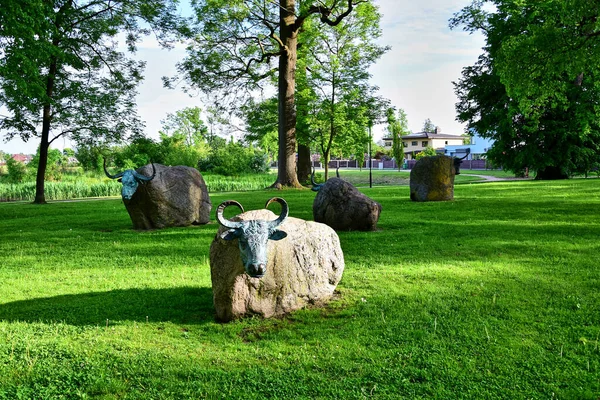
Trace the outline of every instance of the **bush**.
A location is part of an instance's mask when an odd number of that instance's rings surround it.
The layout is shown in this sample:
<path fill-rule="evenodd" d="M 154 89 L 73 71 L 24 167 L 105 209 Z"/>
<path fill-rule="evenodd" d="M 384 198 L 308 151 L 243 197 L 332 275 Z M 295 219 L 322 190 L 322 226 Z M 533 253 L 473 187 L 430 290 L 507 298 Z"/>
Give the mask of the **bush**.
<path fill-rule="evenodd" d="M 431 156 L 436 156 L 437 154 L 436 150 L 434 148 L 430 147 L 426 147 L 424 150 L 416 154 L 415 157 L 416 160 L 419 160 L 424 157 Z"/>
<path fill-rule="evenodd" d="M 6 162 L 6 166 L 7 174 L 6 181 L 9 183 L 19 183 L 24 181 L 28 174 L 27 166 L 23 163 L 15 160 L 9 155 L 5 158 Z"/>
<path fill-rule="evenodd" d="M 198 164 L 198 168 L 201 172 L 208 171 L 227 176 L 239 175 L 246 173 L 261 173 L 266 172 L 269 168 L 268 162 L 266 154 L 256 149 L 245 147 L 238 143 L 230 142 L 223 146 L 213 150 L 208 156 L 200 158 Z"/>

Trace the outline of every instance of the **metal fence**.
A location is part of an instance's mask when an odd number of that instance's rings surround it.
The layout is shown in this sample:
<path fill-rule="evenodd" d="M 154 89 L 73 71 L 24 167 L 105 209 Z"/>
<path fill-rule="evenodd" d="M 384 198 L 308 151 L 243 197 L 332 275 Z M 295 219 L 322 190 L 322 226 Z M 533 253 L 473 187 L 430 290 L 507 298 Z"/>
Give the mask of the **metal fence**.
<path fill-rule="evenodd" d="M 328 165 L 331 169 L 342 168 L 369 168 L 369 162 L 367 159 L 360 167 L 356 160 L 331 160 Z M 495 169 L 487 163 L 486 160 L 462 160 L 460 167 L 462 169 L 472 169 L 476 170 Z M 383 170 L 388 169 L 397 169 L 398 167 L 395 160 L 385 160 L 373 159 L 371 168 Z M 416 162 L 416 160 L 408 160 L 402 169 L 412 169 Z M 317 168 L 321 168 L 324 166 L 318 161 L 312 161 L 312 167 Z M 277 162 L 273 162 L 272 167 L 277 167 Z"/>

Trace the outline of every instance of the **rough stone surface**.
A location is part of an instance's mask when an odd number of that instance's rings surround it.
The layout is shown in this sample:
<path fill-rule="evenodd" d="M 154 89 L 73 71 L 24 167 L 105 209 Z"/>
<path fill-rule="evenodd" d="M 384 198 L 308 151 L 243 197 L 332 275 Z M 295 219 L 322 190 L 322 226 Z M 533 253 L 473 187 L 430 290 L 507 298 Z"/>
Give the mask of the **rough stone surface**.
<path fill-rule="evenodd" d="M 155 163 L 156 174 L 153 180 L 139 185 L 135 193 L 129 201 L 124 200 L 125 205 L 135 229 L 159 229 L 167 227 L 205 224 L 210 221 L 210 211 L 212 207 L 205 182 L 201 175 L 196 169 L 185 166 L 176 166 L 170 167 Z M 146 165 L 135 171 L 146 176 L 152 176 L 152 165 Z"/>
<path fill-rule="evenodd" d="M 411 200 L 420 202 L 433 201 L 446 201 L 453 200 L 455 172 L 454 158 L 442 155 L 425 157 L 417 161 L 410 173 L 410 196 Z"/>
<path fill-rule="evenodd" d="M 330 299 L 337 285 L 341 279 L 345 264 L 338 236 L 330 227 L 319 223 L 289 217 L 277 228 L 287 233 L 287 237 L 278 241 L 269 240 L 267 270 L 263 278 L 252 278 L 246 274 L 241 259 L 237 239 L 229 241 L 220 238 L 220 234 L 227 229 L 221 226 L 210 248 L 210 262 L 212 286 L 217 320 L 228 321 L 248 315 L 258 314 L 266 318 L 284 315 L 310 304 L 321 304 Z M 231 219 L 237 221 L 256 219 L 273 220 L 278 217 L 271 210 L 250 210 Z"/>
<path fill-rule="evenodd" d="M 329 178 L 322 186 L 318 192 L 313 203 L 313 217 L 315 221 L 324 223 L 336 230 L 351 230 L 370 231 L 376 229 L 382 208 L 382 206 L 359 191 L 356 187 L 340 178 Z"/>

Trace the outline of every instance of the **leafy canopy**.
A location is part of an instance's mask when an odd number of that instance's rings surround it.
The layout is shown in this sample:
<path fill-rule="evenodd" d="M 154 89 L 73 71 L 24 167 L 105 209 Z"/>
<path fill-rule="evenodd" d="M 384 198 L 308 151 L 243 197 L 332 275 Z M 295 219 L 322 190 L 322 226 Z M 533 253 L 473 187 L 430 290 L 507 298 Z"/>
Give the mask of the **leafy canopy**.
<path fill-rule="evenodd" d="M 486 36 L 486 47 L 475 65 L 464 68 L 461 79 L 454 85 L 459 101 L 457 105 L 458 119 L 477 131 L 482 136 L 496 141 L 487 154 L 492 162 L 517 173 L 532 167 L 537 173 L 536 178 L 563 178 L 575 173 L 584 173 L 598 165 L 600 136 L 599 118 L 600 88 L 599 83 L 600 69 L 596 61 L 600 36 L 598 21 L 598 5 L 589 6 L 589 2 L 577 0 L 539 2 L 535 1 L 497 0 L 489 2 L 477 0 L 453 17 L 451 27 L 462 27 L 469 32 L 480 31 Z M 496 6 L 493 12 L 485 11 L 488 2 Z"/>

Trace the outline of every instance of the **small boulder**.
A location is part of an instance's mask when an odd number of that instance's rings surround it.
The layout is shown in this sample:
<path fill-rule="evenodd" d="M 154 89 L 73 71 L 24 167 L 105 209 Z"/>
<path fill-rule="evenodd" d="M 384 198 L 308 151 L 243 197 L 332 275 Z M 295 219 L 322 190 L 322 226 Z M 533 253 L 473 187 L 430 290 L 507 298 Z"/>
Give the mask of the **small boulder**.
<path fill-rule="evenodd" d="M 155 177 L 150 181 L 139 185 L 131 200 L 124 200 L 125 205 L 135 229 L 158 229 L 169 227 L 205 224 L 210 221 L 210 211 L 212 206 L 204 179 L 196 169 L 185 166 L 175 166 L 171 167 L 158 164 L 154 164 L 156 171 Z M 146 165 L 135 171 L 146 176 L 152 176 L 152 165 Z"/>
<path fill-rule="evenodd" d="M 376 230 L 378 221 L 382 210 L 382 205 L 371 199 L 360 191 L 350 183 L 340 178 L 329 178 L 320 188 L 313 203 L 313 217 L 315 221 L 323 223 L 331 227 L 336 230 L 350 230 L 369 231 Z"/>
<path fill-rule="evenodd" d="M 341 279 L 345 264 L 338 236 L 333 230 L 324 224 L 289 217 L 277 228 L 287 233 L 287 237 L 279 241 L 268 240 L 268 261 L 265 275 L 260 278 L 253 278 L 246 274 L 240 255 L 237 239 L 228 241 L 219 236 L 228 229 L 221 226 L 210 248 L 210 262 L 212 286 L 217 320 L 228 321 L 248 315 L 256 314 L 266 318 L 284 315 L 310 304 L 322 304 L 331 298 L 336 287 Z M 278 217 L 269 210 L 264 209 L 245 212 L 233 218 L 232 221 L 246 221 L 255 219 L 272 220 Z"/>
<path fill-rule="evenodd" d="M 453 200 L 454 181 L 456 172 L 454 158 L 442 155 L 432 156 L 424 157 L 417 161 L 410 173 L 410 199 L 413 201 L 423 202 L 430 201 L 446 201 Z"/>

